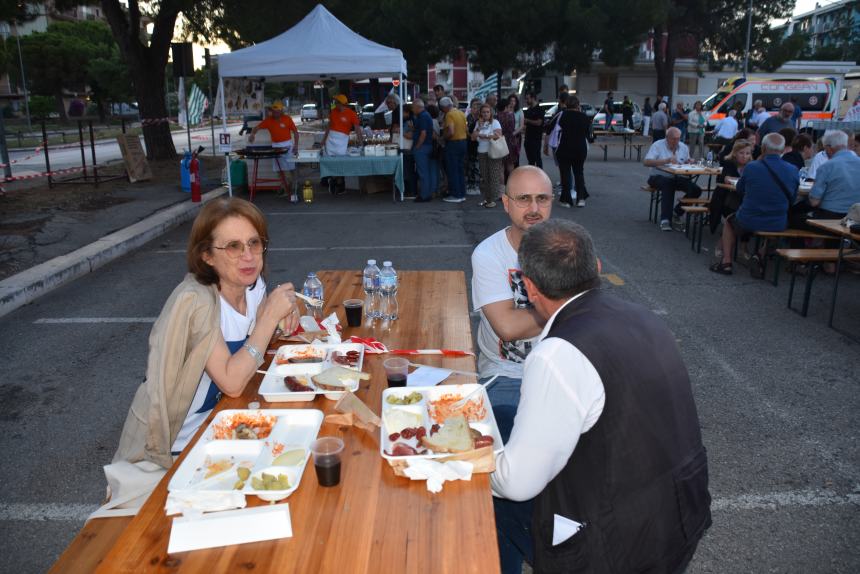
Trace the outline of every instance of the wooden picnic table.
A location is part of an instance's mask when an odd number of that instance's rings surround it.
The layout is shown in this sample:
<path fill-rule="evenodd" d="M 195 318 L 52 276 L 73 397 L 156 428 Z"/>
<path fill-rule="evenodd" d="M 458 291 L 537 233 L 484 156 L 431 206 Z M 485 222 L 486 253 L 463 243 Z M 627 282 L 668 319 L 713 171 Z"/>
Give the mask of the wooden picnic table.
<path fill-rule="evenodd" d="M 813 186 L 813 182 L 805 182 L 799 184 L 798 191 L 798 196 L 808 196 L 811 191 Z M 735 178 L 727 178 L 722 183 L 718 183 L 717 186 L 726 189 L 733 191 L 736 191 L 736 185 L 738 180 Z"/>
<path fill-rule="evenodd" d="M 604 157 L 604 161 L 608 161 L 608 148 L 619 143 L 611 140 L 621 135 L 621 143 L 623 150 L 623 158 L 627 158 L 629 149 L 629 158 L 633 159 L 632 155 L 634 147 L 637 152 L 637 161 L 641 161 L 641 153 L 643 146 L 651 144 L 650 140 L 635 142 L 633 138 L 637 136 L 641 136 L 641 133 L 630 130 L 593 130 L 592 134 L 595 138 L 593 144 L 603 149 Z"/>
<path fill-rule="evenodd" d="M 805 222 L 813 227 L 820 229 L 840 237 L 833 288 L 832 292 L 828 326 L 832 328 L 842 264 L 846 254 L 845 251 L 846 246 L 849 246 L 849 251 L 853 254 L 860 252 L 860 234 L 850 232 L 849 228 L 841 224 L 841 220 L 837 219 L 826 220 L 824 219 L 810 219 Z"/>
<path fill-rule="evenodd" d="M 682 165 L 667 164 L 666 165 L 658 166 L 657 169 L 671 175 L 679 177 L 686 177 L 692 180 L 697 180 L 699 176 L 708 175 L 708 183 L 705 192 L 710 193 L 712 189 L 712 177 L 722 173 L 722 167 L 710 167 L 700 166 L 693 164 Z"/>
<path fill-rule="evenodd" d="M 498 572 L 500 567 L 492 500 L 488 474 L 475 474 L 470 481 L 446 482 L 441 494 L 428 493 L 425 482 L 397 477 L 379 453 L 379 433 L 324 423 L 319 435 L 342 437 L 345 444 L 341 484 L 328 488 L 318 486 L 313 470 L 308 468 L 297 491 L 288 500 L 293 530 L 292 538 L 174 554 L 167 554 L 172 519 L 164 514 L 168 480 L 209 423 L 210 418 L 134 518 L 95 519 L 86 525 L 54 566 L 53 572 L 226 572 L 252 570 L 256 572 Z M 326 291 L 326 315 L 336 311 L 344 327 L 344 338 L 354 335 L 375 337 L 391 348 L 445 348 L 471 350 L 472 343 L 464 274 L 459 271 L 401 272 L 398 293 L 400 317 L 389 331 L 376 327 L 348 328 L 341 302 L 350 298 L 363 298 L 361 271 L 323 271 L 318 274 Z M 335 403 L 320 396 L 310 403 L 267 403 L 256 393 L 263 375 L 256 375 L 240 399 L 222 398 L 215 410 L 246 408 L 249 401 L 260 401 L 263 408 L 314 408 L 330 414 Z M 364 370 L 373 375 L 369 382 L 363 381 L 356 395 L 377 413 L 387 383 L 382 364 L 385 355 L 365 355 Z M 416 356 L 411 361 L 466 371 L 475 371 L 474 357 Z M 475 377 L 455 374 L 445 382 L 471 383 Z M 249 507 L 264 504 L 257 497 L 248 496 Z M 278 341 L 271 342 L 270 351 L 280 346 Z"/>

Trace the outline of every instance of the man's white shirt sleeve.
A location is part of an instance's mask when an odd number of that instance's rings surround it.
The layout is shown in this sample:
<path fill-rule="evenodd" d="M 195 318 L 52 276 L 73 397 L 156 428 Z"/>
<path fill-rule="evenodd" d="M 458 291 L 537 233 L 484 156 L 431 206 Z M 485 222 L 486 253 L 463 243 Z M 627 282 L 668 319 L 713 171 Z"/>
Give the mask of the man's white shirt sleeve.
<path fill-rule="evenodd" d="M 546 486 L 566 465 L 576 446 L 579 437 L 596 423 L 602 412 L 605 398 L 603 384 L 595 368 L 582 352 L 565 340 L 557 338 L 549 338 L 542 341 L 529 355 L 525 363 L 520 402 L 515 419 L 513 431 L 503 452 L 496 461 L 496 471 L 490 476 L 494 495 L 513 500 L 528 500 L 540 493 Z"/>

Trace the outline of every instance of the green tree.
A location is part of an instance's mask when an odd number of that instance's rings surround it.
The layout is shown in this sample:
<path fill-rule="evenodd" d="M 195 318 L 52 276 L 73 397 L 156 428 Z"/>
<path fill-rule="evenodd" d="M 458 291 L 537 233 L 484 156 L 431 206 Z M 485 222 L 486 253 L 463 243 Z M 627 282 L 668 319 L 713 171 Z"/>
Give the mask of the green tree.
<path fill-rule="evenodd" d="M 170 159 L 175 157 L 176 151 L 167 121 L 167 112 L 165 98 L 165 69 L 177 19 L 181 11 L 191 9 L 195 4 L 194 0 L 161 0 L 157 2 L 141 2 L 137 0 L 100 0 L 102 10 L 110 26 L 114 38 L 119 47 L 119 52 L 125 62 L 134 87 L 134 91 L 142 119 L 156 121 L 142 125 L 148 159 Z M 151 18 L 153 28 L 150 35 L 144 28 L 144 16 Z M 81 2 L 65 0 L 69 4 Z"/>
<path fill-rule="evenodd" d="M 64 90 L 85 91 L 88 78 L 87 69 L 91 60 L 97 57 L 113 43 L 107 27 L 98 22 L 55 22 L 50 25 L 45 32 L 35 32 L 21 38 L 21 49 L 31 91 L 36 94 L 55 97 L 57 110 L 62 118 L 67 117 L 62 95 Z"/>

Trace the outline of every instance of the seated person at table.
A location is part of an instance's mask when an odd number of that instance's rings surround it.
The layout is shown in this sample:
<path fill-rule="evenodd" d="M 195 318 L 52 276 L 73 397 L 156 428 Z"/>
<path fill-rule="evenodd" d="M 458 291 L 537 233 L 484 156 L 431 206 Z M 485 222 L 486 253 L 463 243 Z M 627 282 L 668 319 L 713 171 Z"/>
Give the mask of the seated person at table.
<path fill-rule="evenodd" d="M 782 160 L 792 164 L 800 170 L 804 169 L 806 161 L 811 159 L 814 154 L 814 150 L 813 143 L 810 137 L 804 134 L 799 134 L 794 138 L 791 152 L 783 153 Z"/>
<path fill-rule="evenodd" d="M 714 136 L 714 143 L 727 144 L 733 140 L 739 129 L 739 125 L 736 116 L 737 111 L 731 109 L 726 117 L 719 121 L 715 127 Z"/>
<path fill-rule="evenodd" d="M 799 181 L 798 169 L 780 159 L 784 146 L 784 138 L 777 133 L 769 133 L 762 140 L 762 158 L 748 164 L 736 187 L 742 198 L 740 206 L 735 214 L 729 217 L 723 227 L 721 236 L 722 260 L 710 265 L 710 271 L 727 275 L 732 275 L 732 259 L 736 236 L 747 237 L 758 231 L 782 231 L 786 229 L 789 207 L 795 203 Z M 762 276 L 761 254 L 757 253 L 752 255 L 750 266 L 751 275 L 758 278 Z"/>
<path fill-rule="evenodd" d="M 782 128 L 778 133 L 784 137 L 786 143 L 785 148 L 785 153 L 790 153 L 793 149 L 793 141 L 797 135 L 797 131 L 793 128 Z"/>
<path fill-rule="evenodd" d="M 350 131 L 355 130 L 357 145 L 361 146 L 363 139 L 363 134 L 358 116 L 355 111 L 349 108 L 347 97 L 341 93 L 332 98 L 336 106 L 330 113 L 329 122 L 327 126 L 321 144 L 327 156 L 342 156 L 347 155 Z M 329 178 L 329 189 L 332 194 L 340 194 L 345 193 L 345 181 L 343 177 Z"/>
<path fill-rule="evenodd" d="M 714 191 L 709 205 L 709 217 L 711 233 L 715 232 L 722 219 L 735 212 L 740 204 L 740 196 L 737 191 L 718 186 Z M 723 161 L 722 172 L 717 178 L 717 183 L 725 183 L 726 178 L 732 178 L 736 181 L 743 175 L 745 168 L 752 160 L 752 142 L 745 140 L 736 140 L 732 151 L 727 158 Z"/>
<path fill-rule="evenodd" d="M 831 219 L 844 217 L 852 204 L 860 203 L 860 158 L 848 149 L 849 139 L 845 132 L 836 130 L 827 130 L 822 138 L 829 160 L 820 167 L 808 200 L 813 211 L 810 215 L 814 218 Z"/>
<path fill-rule="evenodd" d="M 512 172 L 502 198 L 504 208 L 510 217 L 511 225 L 487 238 L 476 247 L 471 258 L 473 272 L 472 283 L 473 307 L 480 315 L 477 339 L 479 349 L 478 366 L 481 378 L 498 377 L 488 388 L 488 393 L 503 439 L 507 440 L 519 400 L 523 363 L 532 347 L 533 340 L 541 331 L 543 323 L 531 304 L 522 280 L 517 255 L 521 237 L 528 228 L 550 217 L 552 205 L 552 183 L 544 171 L 534 166 L 522 166 Z"/>
<path fill-rule="evenodd" d="M 248 142 L 253 143 L 257 133 L 261 128 L 269 131 L 272 144 L 272 148 L 288 150 L 282 155 L 273 159 L 273 171 L 279 174 L 285 192 L 292 189 L 292 178 L 285 175 L 295 169 L 295 164 L 288 159 L 290 155 L 297 156 L 299 143 L 299 133 L 291 117 L 284 113 L 284 104 L 277 100 L 269 108 L 270 114 L 261 122 L 254 127 L 248 137 Z M 294 195 L 293 199 L 298 200 Z"/>
<path fill-rule="evenodd" d="M 490 478 L 494 495 L 522 502 L 513 515 L 497 505 L 496 515 L 503 572 L 521 572 L 517 561 L 534 553 L 534 571 L 549 573 L 594 572 L 684 572 L 711 520 L 706 455 L 688 373 L 673 334 L 666 324 L 648 309 L 616 297 L 600 288 L 599 265 L 589 233 L 583 227 L 567 220 L 551 220 L 529 228 L 521 241 L 519 252 L 524 281 L 537 312 L 547 323 L 525 363 L 520 404 L 513 430 Z"/>
<path fill-rule="evenodd" d="M 205 204 L 193 223 L 187 254 L 189 272 L 169 297 L 151 331 L 145 383 L 138 388 L 126 419 L 114 461 L 148 462 L 168 469 L 208 416 L 222 394 L 237 398 L 261 364 L 269 341 L 281 319 L 290 333 L 297 326 L 299 317 L 293 286 L 289 284 L 279 286 L 267 295 L 265 282 L 262 277 L 266 267 L 267 225 L 263 215 L 253 204 L 238 198 L 220 198 Z"/>
<path fill-rule="evenodd" d="M 732 151 L 735 141 L 740 140 L 747 140 L 754 143 L 753 156 L 753 160 L 757 157 L 755 150 L 756 135 L 754 131 L 748 128 L 743 128 L 737 132 L 733 140 L 725 144 L 721 150 L 716 154 L 719 161 L 722 162 Z"/>
<path fill-rule="evenodd" d="M 672 231 L 671 221 L 673 214 L 674 195 L 676 191 L 684 191 L 686 197 L 700 197 L 702 190 L 688 177 L 677 177 L 656 168 L 670 164 L 682 164 L 691 162 L 687 145 L 680 141 L 682 132 L 677 128 L 671 127 L 666 132 L 666 138 L 653 143 L 646 154 L 644 165 L 652 168 L 647 184 L 661 191 L 661 215 L 660 230 L 665 231 Z M 683 212 L 678 202 L 674 209 L 675 216 L 680 217 Z"/>

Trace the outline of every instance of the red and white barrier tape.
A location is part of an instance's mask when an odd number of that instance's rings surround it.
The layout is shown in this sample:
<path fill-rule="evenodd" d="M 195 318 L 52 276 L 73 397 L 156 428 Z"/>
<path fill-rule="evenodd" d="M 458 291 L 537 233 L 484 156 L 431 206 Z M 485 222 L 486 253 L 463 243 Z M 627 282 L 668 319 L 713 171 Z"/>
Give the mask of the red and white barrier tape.
<path fill-rule="evenodd" d="M 0 168 L 4 168 L 8 166 L 13 165 L 17 163 L 31 159 L 37 155 L 42 152 L 42 146 L 39 146 L 34 149 L 34 153 L 32 155 L 22 158 L 16 159 L 11 161 L 7 164 L 0 163 Z"/>
<path fill-rule="evenodd" d="M 21 180 L 26 180 L 35 179 L 43 177 L 62 175 L 85 170 L 83 167 L 77 167 L 73 168 L 70 168 L 35 174 L 31 174 L 20 176 L 15 176 L 3 179 L 4 182 L 11 182 Z"/>
<path fill-rule="evenodd" d="M 171 119 L 164 117 L 166 118 L 149 118 L 141 119 L 141 125 L 144 126 L 151 125 L 155 125 L 163 123 L 169 123 Z"/>

